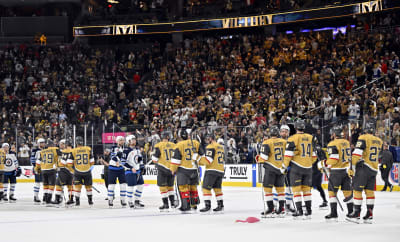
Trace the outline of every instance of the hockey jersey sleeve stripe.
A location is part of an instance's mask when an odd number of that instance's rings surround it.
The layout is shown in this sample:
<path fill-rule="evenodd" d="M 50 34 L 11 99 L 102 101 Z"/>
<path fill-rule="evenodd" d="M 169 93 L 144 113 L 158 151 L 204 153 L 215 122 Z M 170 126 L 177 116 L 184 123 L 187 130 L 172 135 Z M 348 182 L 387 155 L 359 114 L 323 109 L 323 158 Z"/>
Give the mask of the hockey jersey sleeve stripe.
<path fill-rule="evenodd" d="M 69 164 L 73 164 L 73 160 L 71 159 L 67 159 L 67 163 Z"/>
<path fill-rule="evenodd" d="M 153 155 L 152 158 L 153 161 L 158 161 L 159 159 L 159 158 Z"/>
<path fill-rule="evenodd" d="M 329 158 L 331 159 L 338 160 L 339 160 L 339 154 L 331 154 Z"/>
<path fill-rule="evenodd" d="M 353 155 L 362 156 L 363 152 L 363 150 L 357 148 L 353 151 Z"/>
<path fill-rule="evenodd" d="M 211 164 L 213 162 L 213 158 L 209 157 L 210 156 L 205 156 L 206 159 L 209 164 Z"/>
<path fill-rule="evenodd" d="M 63 159 L 61 159 L 60 162 L 64 165 L 68 164 L 67 163 L 67 161 Z"/>
<path fill-rule="evenodd" d="M 284 156 L 287 157 L 293 157 L 294 156 L 294 152 L 293 151 L 285 150 Z"/>
<path fill-rule="evenodd" d="M 173 158 L 172 157 L 171 162 L 172 164 L 179 165 L 181 164 L 181 160 L 180 160 Z"/>
<path fill-rule="evenodd" d="M 268 160 L 269 157 L 267 157 L 269 156 L 264 154 L 262 153 L 261 152 L 260 157 L 264 160 Z"/>

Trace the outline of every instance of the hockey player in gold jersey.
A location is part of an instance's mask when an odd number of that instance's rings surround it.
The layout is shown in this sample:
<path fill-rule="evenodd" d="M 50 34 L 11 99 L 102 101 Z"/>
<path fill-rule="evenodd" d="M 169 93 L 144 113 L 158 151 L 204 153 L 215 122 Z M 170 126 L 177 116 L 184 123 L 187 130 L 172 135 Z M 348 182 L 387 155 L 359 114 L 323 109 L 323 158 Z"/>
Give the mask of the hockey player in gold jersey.
<path fill-rule="evenodd" d="M 170 136 L 171 132 L 167 131 L 163 131 L 161 134 L 162 141 L 158 143 L 154 146 L 154 152 L 152 156 L 152 160 L 156 165 L 158 171 L 157 176 L 157 184 L 159 187 L 162 199 L 163 205 L 159 207 L 160 211 L 168 211 L 169 208 L 168 197 L 170 202 L 171 207 L 173 208 L 175 207 L 174 188 L 173 190 L 174 182 L 174 177 L 171 171 L 171 160 L 174 150 L 175 144 L 169 141 Z"/>
<path fill-rule="evenodd" d="M 291 166 L 290 177 L 290 181 L 294 196 L 294 199 L 296 207 L 296 213 L 293 214 L 294 218 L 299 218 L 303 216 L 302 203 L 302 193 L 306 208 L 305 219 L 310 219 L 312 211 L 311 206 L 311 196 L 312 174 L 312 166 L 317 157 L 314 151 L 313 136 L 304 133 L 305 127 L 305 123 L 302 119 L 295 122 L 295 128 L 297 133 L 288 138 L 284 155 L 284 162 L 281 171 L 285 174 L 289 165 Z"/>
<path fill-rule="evenodd" d="M 284 185 L 285 175 L 280 172 L 284 158 L 284 153 L 286 145 L 286 140 L 279 138 L 279 128 L 276 126 L 272 126 L 269 130 L 270 138 L 263 142 L 260 151 L 260 155 L 257 162 L 259 163 L 263 163 L 265 171 L 263 182 L 264 196 L 264 200 L 268 209 L 260 214 L 264 217 L 284 216 L 285 212 L 285 183 Z M 279 206 L 278 211 L 274 211 L 273 196 L 272 190 L 274 186 L 278 195 Z"/>
<path fill-rule="evenodd" d="M 181 140 L 176 144 L 175 148 L 171 162 L 171 169 L 172 173 L 177 175 L 177 184 L 179 189 L 181 200 L 181 206 L 179 209 L 183 212 L 188 211 L 192 208 L 197 210 L 197 206 L 200 202 L 197 189 L 199 182 L 198 166 L 198 162 L 204 152 L 197 140 L 193 140 L 189 138 L 188 132 L 184 127 L 178 131 L 178 135 Z"/>
<path fill-rule="evenodd" d="M 43 178 L 44 198 L 44 202 L 49 206 L 52 202 L 52 195 L 54 190 L 56 179 L 56 171 L 59 158 L 61 154 L 60 150 L 57 148 L 52 140 L 48 139 L 47 144 L 47 148 L 40 151 L 40 156 L 36 163 L 35 167 L 35 171 L 37 174 L 42 173 Z"/>
<path fill-rule="evenodd" d="M 354 209 L 353 213 L 347 216 L 347 220 L 352 222 L 359 223 L 362 203 L 362 191 L 364 191 L 366 196 L 367 213 L 363 218 L 364 223 L 371 223 L 373 219 L 373 213 L 375 196 L 374 193 L 376 179 L 379 163 L 378 158 L 383 146 L 383 141 L 379 138 L 373 135 L 375 128 L 375 124 L 371 122 L 365 124 L 364 134 L 359 137 L 352 155 L 352 164 L 355 168 L 355 174 L 353 179 Z"/>
<path fill-rule="evenodd" d="M 71 143 L 65 139 L 61 139 L 59 143 L 61 153 L 61 157 L 58 162 L 58 175 L 56 181 L 56 196 L 55 203 L 60 204 L 62 199 L 61 196 L 63 192 L 63 186 L 67 186 L 69 196 L 69 200 L 64 202 L 68 205 L 73 205 L 73 175 L 74 171 L 73 169 L 72 150 Z"/>
<path fill-rule="evenodd" d="M 325 220 L 336 221 L 338 217 L 337 210 L 337 193 L 340 186 L 347 205 L 348 210 L 348 214 L 351 214 L 353 210 L 353 203 L 352 192 L 351 179 L 347 172 L 350 167 L 351 157 L 351 153 L 350 144 L 348 140 L 342 138 L 343 136 L 343 128 L 340 126 L 335 126 L 331 131 L 331 142 L 327 145 L 328 158 L 327 160 L 323 160 L 318 163 L 318 169 L 326 169 L 326 168 L 330 169 L 330 178 L 329 176 L 330 183 L 328 187 L 330 204 L 331 211 L 329 215 L 325 216 Z"/>
<path fill-rule="evenodd" d="M 3 190 L 3 184 L 4 170 L 6 155 L 6 154 L 3 149 L 0 149 L 0 203 L 2 202 L 3 194 L 4 193 Z"/>
<path fill-rule="evenodd" d="M 75 138 L 76 140 L 77 147 L 72 150 L 72 157 L 74 169 L 74 188 L 73 188 L 75 195 L 75 205 L 80 207 L 80 196 L 82 185 L 85 185 L 89 205 L 93 205 L 92 188 L 92 183 L 93 183 L 92 179 L 91 168 L 94 164 L 94 160 L 93 155 L 91 148 L 87 146 L 83 146 L 83 138 L 79 136 Z"/>
<path fill-rule="evenodd" d="M 216 142 L 214 134 L 211 133 L 206 136 L 206 140 L 208 144 L 205 152 L 205 156 L 200 159 L 200 165 L 205 165 L 205 172 L 202 189 L 205 206 L 204 208 L 200 209 L 200 212 L 205 213 L 209 212 L 211 208 L 211 197 L 212 195 L 211 190 L 213 189 L 216 197 L 217 203 L 217 207 L 212 211 L 217 212 L 222 212 L 224 209 L 222 187 L 222 182 L 224 175 L 224 160 L 225 158 L 224 147 L 220 144 Z"/>

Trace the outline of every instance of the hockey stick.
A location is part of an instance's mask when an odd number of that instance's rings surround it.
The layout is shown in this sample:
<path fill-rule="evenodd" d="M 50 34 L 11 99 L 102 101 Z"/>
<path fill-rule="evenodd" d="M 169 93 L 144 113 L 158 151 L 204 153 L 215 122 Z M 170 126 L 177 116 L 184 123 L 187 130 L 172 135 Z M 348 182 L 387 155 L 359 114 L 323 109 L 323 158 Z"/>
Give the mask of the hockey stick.
<path fill-rule="evenodd" d="M 94 189 L 97 193 L 101 193 L 100 192 L 96 187 L 92 185 L 93 191 Z"/>
<path fill-rule="evenodd" d="M 193 138 L 192 138 L 194 133 L 196 132 L 197 126 L 194 126 L 193 129 L 192 131 L 191 129 L 190 138 L 192 149 L 192 150 L 194 149 L 195 151 L 195 148 L 193 142 Z M 197 169 L 196 169 L 197 171 L 198 179 L 199 185 L 201 181 L 201 180 L 199 168 L 199 165 L 197 161 L 195 161 L 195 165 Z"/>
<path fill-rule="evenodd" d="M 181 199 L 179 190 L 179 186 L 177 184 L 177 175 L 175 175 L 174 178 L 174 188 L 175 188 L 174 190 L 176 198 L 176 200 L 178 203 L 179 204 L 175 204 L 175 206 L 177 209 L 181 206 L 182 202 L 181 204 Z"/>
<path fill-rule="evenodd" d="M 265 197 L 263 183 L 262 169 L 262 165 L 260 162 L 258 165 L 258 170 L 259 174 L 258 179 L 259 181 L 257 182 L 261 183 L 261 187 L 262 193 L 261 192 L 262 196 L 263 206 L 264 215 L 266 212 Z"/>
<path fill-rule="evenodd" d="M 331 187 L 333 191 L 338 204 L 339 204 L 339 206 L 343 213 L 344 210 L 341 203 L 340 202 L 337 196 L 337 194 L 334 189 L 334 185 L 333 187 L 329 174 L 328 176 L 328 172 L 326 168 L 326 167 L 323 166 L 322 169 L 328 180 L 328 188 L 329 186 Z"/>
<path fill-rule="evenodd" d="M 285 178 L 285 183 L 288 184 L 288 188 L 290 193 L 293 194 L 292 203 L 293 207 L 296 209 L 296 213 L 298 210 L 294 201 L 294 195 L 293 193 L 287 177 L 287 174 L 284 174 Z"/>

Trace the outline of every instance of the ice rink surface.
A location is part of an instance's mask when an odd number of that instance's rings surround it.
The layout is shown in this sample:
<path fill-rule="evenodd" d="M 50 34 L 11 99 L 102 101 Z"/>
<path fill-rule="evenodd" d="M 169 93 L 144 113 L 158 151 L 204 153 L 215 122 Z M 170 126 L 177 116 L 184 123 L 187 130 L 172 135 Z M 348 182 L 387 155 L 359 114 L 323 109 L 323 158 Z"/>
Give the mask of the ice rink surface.
<path fill-rule="evenodd" d="M 261 188 L 223 187 L 224 194 L 225 212 L 221 214 L 202 215 L 198 213 L 190 214 L 182 214 L 178 212 L 160 213 L 157 208 L 162 204 L 158 190 L 155 185 L 147 185 L 144 190 L 143 201 L 146 205 L 145 209 L 121 209 L 118 196 L 114 202 L 114 209 L 109 209 L 105 199 L 106 190 L 102 184 L 95 184 L 101 193 L 94 192 L 94 207 L 89 208 L 84 190 L 81 196 L 81 208 L 49 207 L 33 204 L 33 183 L 19 183 L 16 192 L 17 203 L 6 203 L 0 204 L 0 241 L 9 242 L 27 241 L 32 242 L 60 241 L 71 242 L 83 241 L 87 242 L 160 241 L 261 241 L 363 241 L 386 241 L 400 239 L 400 192 L 376 192 L 376 199 L 373 224 L 355 224 L 344 221 L 346 209 L 344 204 L 345 213 L 339 210 L 339 223 L 326 223 L 324 217 L 330 210 L 318 210 L 321 199 L 317 191 L 313 189 L 313 214 L 311 220 L 295 220 L 290 216 L 283 218 L 269 218 L 253 224 L 235 223 L 235 220 L 250 217 L 260 218 L 260 213 L 263 209 Z M 365 204 L 363 204 L 362 217 L 365 213 Z M 216 202 L 212 200 L 212 207 L 216 207 Z"/>

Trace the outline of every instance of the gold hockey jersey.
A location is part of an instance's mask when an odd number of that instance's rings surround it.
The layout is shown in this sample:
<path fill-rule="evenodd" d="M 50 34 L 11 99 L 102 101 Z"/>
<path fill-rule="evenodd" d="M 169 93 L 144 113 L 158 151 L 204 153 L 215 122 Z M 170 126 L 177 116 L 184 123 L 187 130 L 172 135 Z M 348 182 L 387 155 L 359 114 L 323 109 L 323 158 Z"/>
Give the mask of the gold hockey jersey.
<path fill-rule="evenodd" d="M 373 135 L 369 134 L 365 134 L 360 136 L 359 137 L 356 144 L 355 150 L 353 151 L 352 158 L 352 165 L 356 165 L 361 158 L 364 162 L 364 164 L 370 168 L 375 171 L 378 171 L 379 162 L 378 159 L 379 156 L 382 148 L 383 142 L 381 139 Z"/>
<path fill-rule="evenodd" d="M 82 172 L 86 172 L 90 171 L 91 166 L 94 165 L 94 161 L 93 154 L 90 147 L 86 146 L 82 146 L 75 148 L 72 150 L 72 154 L 73 164 L 75 171 Z"/>
<path fill-rule="evenodd" d="M 61 154 L 59 148 L 55 147 L 50 147 L 40 151 L 40 157 L 36 162 L 36 166 L 40 167 L 41 170 L 52 170 L 57 168 L 58 161 Z"/>
<path fill-rule="evenodd" d="M 200 164 L 205 166 L 207 171 L 216 171 L 216 172 L 224 174 L 224 161 L 225 157 L 224 148 L 223 146 L 215 142 L 213 142 L 206 147 L 205 156 L 200 160 Z"/>
<path fill-rule="evenodd" d="M 185 140 L 178 142 L 175 147 L 171 161 L 171 171 L 175 172 L 178 168 L 179 167 L 189 170 L 196 170 L 197 168 L 196 161 L 192 160 L 193 154 L 197 153 L 200 157 L 201 156 L 205 153 L 204 152 L 200 147 L 200 143 L 196 140 L 190 141 L 192 140 Z"/>
<path fill-rule="evenodd" d="M 313 149 L 314 146 L 313 141 L 313 137 L 309 134 L 302 133 L 298 133 L 293 135 L 288 138 L 284 155 L 284 165 L 287 167 L 292 163 L 301 168 L 307 169 L 311 169 L 313 164 L 316 160 L 317 156 Z"/>
<path fill-rule="evenodd" d="M 284 159 L 285 149 L 287 141 L 281 138 L 271 138 L 266 140 L 262 143 L 262 145 L 260 151 L 260 156 L 258 162 L 261 163 L 265 163 L 277 169 L 281 169 L 282 165 Z"/>
<path fill-rule="evenodd" d="M 5 164 L 6 154 L 3 149 L 0 149 L 0 171 L 3 171 L 5 167 L 4 168 Z M 1 184 L 3 182 L 1 181 L 0 181 Z"/>
<path fill-rule="evenodd" d="M 327 147 L 327 151 L 329 156 L 326 162 L 326 165 L 331 167 L 332 170 L 338 170 L 345 169 L 350 166 L 351 158 L 351 150 L 349 141 L 345 139 L 335 139 L 329 143 Z"/>
<path fill-rule="evenodd" d="M 66 149 L 61 150 L 61 158 L 60 158 L 58 163 L 58 167 L 62 168 L 66 168 L 69 172 L 73 173 L 74 169 L 73 168 L 73 160 L 72 153 L 73 149 L 66 148 Z"/>
<path fill-rule="evenodd" d="M 158 142 L 154 147 L 155 150 L 153 155 L 152 156 L 152 160 L 160 166 L 166 169 L 170 170 L 171 166 L 171 159 L 173 155 L 175 144 L 171 142 Z"/>

